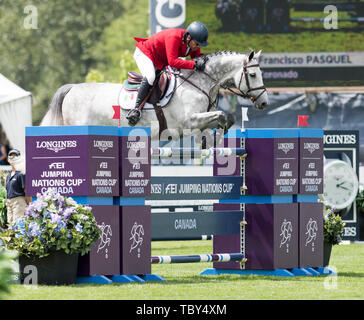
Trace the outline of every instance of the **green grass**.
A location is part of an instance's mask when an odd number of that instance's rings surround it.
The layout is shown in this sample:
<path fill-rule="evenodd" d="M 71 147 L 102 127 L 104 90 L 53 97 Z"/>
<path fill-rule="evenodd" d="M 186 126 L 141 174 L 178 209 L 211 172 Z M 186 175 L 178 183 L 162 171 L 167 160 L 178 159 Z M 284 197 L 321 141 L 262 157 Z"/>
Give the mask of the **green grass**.
<path fill-rule="evenodd" d="M 293 300 L 364 299 L 364 245 L 354 244 L 356 245 L 342 245 L 333 247 L 330 264 L 338 270 L 338 277 L 330 277 L 325 276 L 284 278 L 279 277 L 243 276 L 228 275 L 224 276 L 199 276 L 200 272 L 207 268 L 211 268 L 213 264 L 201 263 L 165 265 L 152 265 L 152 273 L 160 275 L 168 281 L 165 282 L 154 282 L 125 284 L 97 285 L 87 284 L 67 286 L 39 286 L 35 288 L 26 288 L 20 285 L 10 285 L 11 293 L 3 298 L 7 299 L 36 300 L 42 299 L 47 300 L 82 300 L 86 299 L 105 300 L 225 300 L 276 299 Z M 152 254 L 197 254 L 211 252 L 212 241 L 182 241 L 178 242 L 152 242 Z M 337 287 L 333 288 L 336 282 Z"/>

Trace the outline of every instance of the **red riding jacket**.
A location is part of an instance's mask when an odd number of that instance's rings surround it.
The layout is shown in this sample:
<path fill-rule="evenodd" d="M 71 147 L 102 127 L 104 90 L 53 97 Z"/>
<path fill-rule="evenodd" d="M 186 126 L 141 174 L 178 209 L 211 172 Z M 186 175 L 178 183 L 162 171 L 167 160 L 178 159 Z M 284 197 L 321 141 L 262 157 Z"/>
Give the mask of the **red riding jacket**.
<path fill-rule="evenodd" d="M 151 59 L 156 68 L 160 70 L 167 65 L 179 69 L 193 69 L 195 62 L 193 61 L 187 61 L 177 58 L 180 57 L 185 57 L 188 46 L 187 43 L 183 43 L 183 35 L 186 30 L 182 29 L 172 28 L 163 30 L 146 39 L 144 38 L 133 38 L 137 41 L 136 46 L 147 56 Z M 200 54 L 200 47 L 195 51 L 190 50 L 189 54 L 193 59 Z"/>

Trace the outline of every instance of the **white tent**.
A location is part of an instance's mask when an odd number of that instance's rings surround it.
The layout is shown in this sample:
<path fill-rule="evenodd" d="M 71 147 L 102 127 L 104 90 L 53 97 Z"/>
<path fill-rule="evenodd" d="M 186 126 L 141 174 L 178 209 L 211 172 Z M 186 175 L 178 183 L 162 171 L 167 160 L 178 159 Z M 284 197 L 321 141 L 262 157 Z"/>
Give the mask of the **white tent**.
<path fill-rule="evenodd" d="M 0 75 L 0 123 L 12 148 L 19 149 L 22 153 L 25 152 L 25 126 L 32 126 L 32 117 L 31 113 L 32 109 L 32 100 L 31 93 L 26 91 L 15 84 L 1 74 Z"/>

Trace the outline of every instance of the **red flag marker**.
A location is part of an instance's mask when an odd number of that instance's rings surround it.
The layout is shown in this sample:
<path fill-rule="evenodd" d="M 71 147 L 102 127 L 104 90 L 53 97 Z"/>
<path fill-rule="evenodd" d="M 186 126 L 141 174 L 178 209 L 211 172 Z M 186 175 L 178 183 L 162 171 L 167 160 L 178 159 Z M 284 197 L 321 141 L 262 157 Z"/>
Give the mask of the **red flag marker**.
<path fill-rule="evenodd" d="M 121 120 L 120 105 L 116 105 L 112 106 L 114 111 L 114 115 L 113 115 L 112 119 L 118 119 L 119 121 L 119 127 L 121 124 Z"/>
<path fill-rule="evenodd" d="M 298 128 L 300 126 L 309 126 L 309 125 L 306 120 L 310 117 L 306 115 L 298 115 L 298 120 L 297 124 Z"/>

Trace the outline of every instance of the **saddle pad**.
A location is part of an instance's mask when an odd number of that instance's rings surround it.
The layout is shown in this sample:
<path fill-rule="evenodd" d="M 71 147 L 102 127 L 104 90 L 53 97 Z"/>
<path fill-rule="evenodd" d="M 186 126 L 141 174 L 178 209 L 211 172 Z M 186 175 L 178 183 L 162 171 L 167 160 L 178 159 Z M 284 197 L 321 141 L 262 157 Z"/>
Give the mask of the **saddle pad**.
<path fill-rule="evenodd" d="M 136 99 L 140 85 L 130 84 L 125 80 L 121 90 L 118 102 L 122 109 L 129 110 L 135 108 Z M 169 73 L 169 84 L 166 92 L 164 96 L 157 104 L 157 106 L 162 107 L 166 106 L 170 100 L 173 95 L 174 90 L 176 86 L 176 77 L 173 73 Z M 154 106 L 149 103 L 145 103 L 143 110 L 154 110 Z"/>

